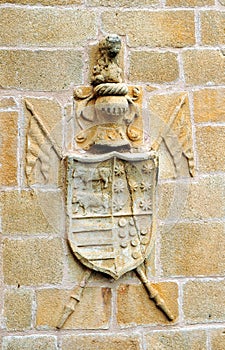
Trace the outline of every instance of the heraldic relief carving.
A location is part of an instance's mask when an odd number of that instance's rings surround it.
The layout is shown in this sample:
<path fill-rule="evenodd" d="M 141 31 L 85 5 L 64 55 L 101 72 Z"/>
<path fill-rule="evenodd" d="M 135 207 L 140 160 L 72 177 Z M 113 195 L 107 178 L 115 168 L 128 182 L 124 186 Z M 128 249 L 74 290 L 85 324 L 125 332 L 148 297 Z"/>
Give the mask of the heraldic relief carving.
<path fill-rule="evenodd" d="M 92 271 L 96 270 L 117 279 L 129 271 L 135 270 L 150 298 L 169 320 L 175 319 L 163 299 L 147 278 L 145 267 L 145 260 L 150 254 L 154 245 L 156 231 L 155 214 L 155 194 L 157 182 L 158 166 L 157 150 L 163 140 L 170 150 L 175 166 L 179 171 L 179 150 L 173 148 L 170 144 L 170 137 L 166 138 L 173 126 L 178 124 L 177 117 L 186 100 L 186 94 L 181 98 L 152 145 L 145 144 L 144 139 L 143 122 L 141 104 L 142 95 L 140 87 L 126 85 L 122 80 L 122 71 L 118 64 L 118 57 L 121 47 L 121 40 L 116 34 L 108 36 L 99 43 L 99 57 L 93 69 L 91 80 L 91 86 L 75 89 L 74 96 L 76 108 L 74 120 L 75 126 L 75 142 L 76 146 L 73 150 L 64 154 L 49 131 L 29 100 L 25 101 L 26 107 L 30 115 L 30 126 L 27 137 L 26 174 L 29 181 L 38 162 L 44 179 L 48 181 L 50 152 L 54 153 L 55 158 L 64 159 L 67 169 L 67 196 L 68 238 L 70 246 L 75 256 L 86 268 L 84 277 L 79 286 L 74 290 L 68 303 L 65 308 L 57 327 L 61 328 L 74 310 L 81 297 Z M 183 128 L 180 145 L 182 155 L 186 157 L 190 174 L 193 175 L 193 156 L 192 149 Z M 46 141 L 42 151 L 38 151 L 39 145 L 44 144 L 43 139 Z"/>

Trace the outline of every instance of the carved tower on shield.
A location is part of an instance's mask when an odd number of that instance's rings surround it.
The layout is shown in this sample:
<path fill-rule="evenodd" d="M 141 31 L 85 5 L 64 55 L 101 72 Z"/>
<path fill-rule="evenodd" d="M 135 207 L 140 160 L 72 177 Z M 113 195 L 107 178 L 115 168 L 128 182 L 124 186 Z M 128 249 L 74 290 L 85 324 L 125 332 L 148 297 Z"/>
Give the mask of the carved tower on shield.
<path fill-rule="evenodd" d="M 142 93 L 140 88 L 135 86 L 127 86 L 122 79 L 122 71 L 118 64 L 118 57 L 121 47 L 121 39 L 116 35 L 109 35 L 99 43 L 97 62 L 93 69 L 91 80 L 91 86 L 77 88 L 73 94 L 76 101 L 76 112 L 75 119 L 76 131 L 75 142 L 76 146 L 74 152 L 69 153 L 66 158 L 67 170 L 67 193 L 68 233 L 69 243 L 74 254 L 86 267 L 84 278 L 79 287 L 72 293 L 69 304 L 65 308 L 63 315 L 59 321 L 58 328 L 62 327 L 79 301 L 92 270 L 99 271 L 117 279 L 127 272 L 135 269 L 149 296 L 169 319 L 174 319 L 163 300 L 147 279 L 145 269 L 145 260 L 151 253 L 155 238 L 155 193 L 157 184 L 158 164 L 158 158 L 156 152 L 151 150 L 149 145 L 143 145 L 143 124 L 141 107 L 142 101 Z"/>

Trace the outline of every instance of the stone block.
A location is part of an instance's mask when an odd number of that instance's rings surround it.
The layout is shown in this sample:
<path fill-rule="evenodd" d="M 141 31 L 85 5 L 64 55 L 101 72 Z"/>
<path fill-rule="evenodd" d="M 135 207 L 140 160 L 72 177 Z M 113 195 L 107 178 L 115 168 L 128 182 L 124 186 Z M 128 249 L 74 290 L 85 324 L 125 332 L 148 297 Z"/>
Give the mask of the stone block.
<path fill-rule="evenodd" d="M 107 329 L 109 326 L 109 322 L 111 314 L 111 291 L 109 288 L 91 287 L 86 287 L 80 302 L 76 306 L 75 312 L 71 315 L 64 325 L 62 329 Z M 55 328 L 63 312 L 64 306 L 69 302 L 72 291 L 55 289 L 45 289 L 37 292 L 37 309 L 36 326 L 40 329 L 48 329 Z"/>
<path fill-rule="evenodd" d="M 205 276 L 219 275 L 223 276 L 225 268 L 225 253 L 224 248 L 225 244 L 224 225 L 221 223 L 177 223 L 173 227 L 166 225 L 162 227 L 161 240 L 160 245 L 161 249 L 160 253 L 160 257 L 162 272 L 163 276 L 194 276 L 198 275 Z"/>
<path fill-rule="evenodd" d="M 146 341 L 146 350 L 207 350 L 206 341 L 206 332 L 197 330 L 187 331 L 183 331 L 159 331 L 147 333 L 145 337 Z"/>
<path fill-rule="evenodd" d="M 210 332 L 210 336 L 211 350 L 224 350 L 225 346 L 225 331 L 223 327 L 222 329 L 212 330 Z"/>
<path fill-rule="evenodd" d="M 130 69 L 129 80 L 132 82 L 144 82 L 159 83 L 159 84 L 163 83 L 174 82 L 179 77 L 179 73 L 177 57 L 176 53 L 168 52 L 160 53 L 156 52 L 142 51 L 132 51 L 130 58 Z"/>
<path fill-rule="evenodd" d="M 200 126 L 196 128 L 196 137 L 197 149 L 199 165 L 199 171 L 204 173 L 208 172 L 223 171 L 225 170 L 225 156 L 224 147 L 225 131 L 225 127 L 216 126 L 212 126 L 200 127 Z"/>
<path fill-rule="evenodd" d="M 117 291 L 117 318 L 118 324 L 122 327 L 134 326 L 143 325 L 152 325 L 171 324 L 163 313 L 158 309 L 153 301 L 149 299 L 149 297 L 145 289 L 142 285 L 120 285 Z M 175 318 L 175 320 L 178 315 L 178 289 L 176 283 L 170 282 L 164 282 L 156 284 L 152 284 L 153 286 L 159 293 L 166 303 L 168 308 Z"/>
<path fill-rule="evenodd" d="M 4 299 L 4 314 L 5 322 L 7 330 L 26 330 L 31 328 L 32 314 L 32 293 L 29 291 L 19 289 L 17 290 L 6 291 Z"/>
<path fill-rule="evenodd" d="M 128 35 L 128 44 L 132 47 L 144 46 L 155 47 L 183 47 L 193 45 L 195 42 L 195 36 L 194 15 L 193 11 L 181 11 L 177 12 L 169 11 L 161 11 L 157 12 L 147 11 L 134 11 L 109 12 L 103 13 L 102 17 L 103 27 L 106 32 L 116 32 L 120 35 Z M 150 60 L 149 65 L 154 67 L 154 64 Z"/>
<path fill-rule="evenodd" d="M 167 6 L 180 7 L 197 7 L 214 5 L 215 4 L 215 0 L 166 0 L 166 4 Z"/>
<path fill-rule="evenodd" d="M 0 186 L 17 186 L 17 153 L 18 139 L 17 141 L 18 133 L 17 127 L 18 119 L 18 112 L 0 112 L 0 131 L 1 129 L 0 136 Z"/>
<path fill-rule="evenodd" d="M 2 234 L 33 234 L 48 233 L 55 234 L 61 232 L 64 226 L 64 212 L 63 201 L 61 192 L 57 192 L 49 191 L 45 192 L 39 191 L 8 191 L 0 193 L 2 213 Z"/>
<path fill-rule="evenodd" d="M 38 239 L 14 240 L 5 239 L 3 242 L 3 264 L 4 280 L 7 285 L 33 285 L 54 284 L 61 283 L 63 272 L 63 251 L 61 239 L 52 239 L 36 238 Z"/>
<path fill-rule="evenodd" d="M 4 97 L 0 98 L 0 109 L 13 109 L 17 107 L 17 106 L 16 102 L 13 97 Z"/>
<path fill-rule="evenodd" d="M 224 34 L 225 30 L 225 12 L 221 11 L 205 11 L 203 12 L 202 12 L 200 17 L 201 23 L 201 40 L 203 45 L 208 45 L 213 46 L 224 45 L 225 43 L 225 38 Z"/>
<path fill-rule="evenodd" d="M 199 123 L 204 122 L 225 122 L 225 112 L 224 114 L 225 106 L 225 88 L 218 88 L 216 89 L 205 89 L 199 90 L 194 92 L 194 116 L 195 122 Z"/>
<path fill-rule="evenodd" d="M 97 33 L 97 29 L 95 21 L 95 13 L 92 11 L 83 11 L 75 9 L 45 8 L 20 8 L 6 7 L 0 9 L 1 24 L 0 37 L 0 45 L 3 46 L 18 46 L 17 45 L 53 47 L 75 47 L 82 44 L 89 39 L 94 39 Z"/>
<path fill-rule="evenodd" d="M 57 337 L 55 336 L 43 335 L 28 335 L 30 336 L 25 335 L 23 336 L 8 336 L 3 338 L 3 345 L 2 350 L 33 350 L 56 350 L 58 349 L 57 342 Z"/>
<path fill-rule="evenodd" d="M 139 337 L 134 335 L 129 336 L 125 336 L 116 334 L 110 335 L 91 335 L 85 336 L 67 335 L 62 337 L 62 350 L 95 350 L 99 349 L 104 350 L 139 350 L 141 349 L 139 341 Z"/>
<path fill-rule="evenodd" d="M 203 50 L 194 50 L 188 50 L 183 53 L 184 70 L 185 80 L 188 85 L 217 85 L 225 83 L 225 55 L 220 49 L 214 50 L 207 49 Z"/>
<path fill-rule="evenodd" d="M 21 90 L 28 90 L 37 91 L 41 90 L 52 91 L 64 90 L 69 89 L 70 86 L 74 84 L 81 84 L 82 80 L 82 73 L 81 71 L 83 66 L 82 59 L 82 55 L 80 51 L 68 50 L 52 50 L 54 51 L 36 50 L 32 51 L 28 50 L 0 50 L 0 79 L 2 88 L 13 88 Z"/>
<path fill-rule="evenodd" d="M 183 306 L 184 318 L 187 324 L 192 324 L 200 323 L 221 322 L 225 322 L 225 281 L 216 280 L 212 281 L 199 281 L 191 281 L 186 283 L 183 288 Z"/>
<path fill-rule="evenodd" d="M 225 214 L 224 193 L 224 184 L 225 180 L 223 176 L 211 176 L 211 177 L 199 179 L 198 183 L 194 181 L 185 182 L 164 183 L 158 187 L 159 201 L 158 200 L 159 205 L 158 218 L 167 221 L 178 222 L 179 219 L 196 219 L 198 220 L 214 218 L 223 218 Z M 171 224 L 172 228 L 175 224 Z"/>

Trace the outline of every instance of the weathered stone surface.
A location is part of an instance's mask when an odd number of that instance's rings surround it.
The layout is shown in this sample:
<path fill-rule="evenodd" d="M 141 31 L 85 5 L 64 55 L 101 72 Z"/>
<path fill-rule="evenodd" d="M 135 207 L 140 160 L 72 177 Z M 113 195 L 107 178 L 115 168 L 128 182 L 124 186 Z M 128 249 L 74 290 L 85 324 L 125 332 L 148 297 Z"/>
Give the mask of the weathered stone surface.
<path fill-rule="evenodd" d="M 63 119 L 61 106 L 57 101 L 43 98 L 24 98 L 24 109 L 26 117 L 25 134 L 27 139 L 24 141 L 25 147 L 24 153 L 25 173 L 27 182 L 30 186 L 37 183 L 44 185 L 54 185 L 56 186 L 61 184 L 62 178 L 61 168 L 62 166 L 61 162 L 63 142 L 63 128 L 62 119 Z M 52 141 L 48 141 L 50 136 Z M 47 131 L 43 133 L 43 129 Z"/>
<path fill-rule="evenodd" d="M 185 80 L 187 84 L 196 85 L 204 84 L 208 85 L 223 84 L 225 83 L 225 56 L 221 50 L 214 50 L 206 49 L 204 50 L 188 50 L 183 53 L 184 71 L 185 76 Z"/>
<path fill-rule="evenodd" d="M 85 40 L 92 39 L 96 36 L 95 16 L 94 12 L 67 9 L 53 8 L 17 8 L 7 7 L 5 8 L 1 8 L 0 13 L 1 20 L 0 41 L 0 46 L 8 46 L 21 45 L 32 46 L 36 45 L 49 47 L 54 46 L 61 47 L 76 46 L 80 44 L 84 44 Z M 55 19 L 57 16 L 57 22 Z"/>
<path fill-rule="evenodd" d="M 145 337 L 147 346 L 146 345 L 146 350 L 203 350 L 207 350 L 206 341 L 206 333 L 203 331 L 193 330 L 191 331 L 160 331 L 148 333 Z"/>
<path fill-rule="evenodd" d="M 169 11 L 154 12 L 150 11 L 134 11 L 136 12 L 129 11 L 117 12 L 107 12 L 102 14 L 103 28 L 108 32 L 116 32 L 121 35 L 128 35 L 128 42 L 131 47 L 143 46 L 156 47 L 183 47 L 195 44 L 194 15 L 192 11 L 181 11 L 177 12 Z M 150 60 L 149 66 L 154 65 Z"/>
<path fill-rule="evenodd" d="M 69 247 L 66 255 L 66 262 L 68 269 L 67 281 L 72 283 L 76 283 L 81 280 L 85 270 L 85 266 L 79 262 L 79 261 L 74 255 L 71 251 Z"/>
<path fill-rule="evenodd" d="M 63 200 L 60 192 L 46 191 L 48 192 L 36 191 L 9 191 L 0 193 L 2 213 L 2 234 L 28 234 L 49 233 L 53 234 L 62 231 L 64 223 L 64 217 Z"/>
<path fill-rule="evenodd" d="M 225 322 L 225 315 L 224 311 L 225 307 L 225 281 L 208 281 L 204 282 L 196 281 L 191 281 L 184 284 L 183 295 L 183 308 L 185 321 L 189 324 L 201 323 L 220 322 Z"/>
<path fill-rule="evenodd" d="M 76 5 L 83 4 L 84 0 L 46 0 L 1 0 L 1 3 L 9 3 L 25 5 L 35 5 L 39 4 L 48 6 L 59 5 Z"/>
<path fill-rule="evenodd" d="M 211 349 L 214 350 L 224 350 L 225 346 L 225 333 L 224 328 L 216 330 L 212 330 L 210 331 L 211 345 Z"/>
<path fill-rule="evenodd" d="M 33 51 L 25 50 L 0 50 L 0 76 L 1 86 L 4 88 L 15 88 L 25 90 L 44 90 L 51 91 L 68 89 L 71 84 L 80 84 L 82 81 L 82 75 L 81 70 L 83 65 L 80 52 L 71 50 L 57 50 L 51 51 L 37 50 Z"/>
<path fill-rule="evenodd" d="M 168 6 L 181 7 L 185 7 L 189 6 L 192 7 L 197 6 L 201 6 L 214 5 L 215 4 L 215 0 L 166 0 L 166 5 Z"/>
<path fill-rule="evenodd" d="M 212 45 L 216 46 L 225 44 L 225 38 L 224 34 L 225 28 L 225 12 L 219 11 L 205 11 L 201 13 L 200 21 L 201 19 L 201 39 L 203 44 L 208 45 Z"/>
<path fill-rule="evenodd" d="M 177 56 L 175 53 L 169 52 L 162 53 L 143 51 L 133 51 L 130 58 L 130 72 L 129 77 L 130 81 L 134 82 L 143 81 L 143 82 L 160 83 L 173 82 L 178 78 L 179 74 Z"/>
<path fill-rule="evenodd" d="M 188 97 L 186 93 L 169 93 L 165 94 L 156 94 L 150 98 L 149 104 L 150 118 L 149 134 L 151 141 L 151 145 L 155 150 L 154 146 L 159 147 L 159 176 L 162 178 L 167 178 L 185 176 L 189 177 L 190 174 L 194 175 L 194 159 L 193 152 L 192 129 L 190 110 Z M 163 142 L 159 142 L 160 138 L 164 133 Z M 174 119 L 171 125 L 171 121 L 174 117 Z"/>
<path fill-rule="evenodd" d="M 199 163 L 199 168 L 200 172 L 204 172 L 223 171 L 225 170 L 225 158 L 224 147 L 225 131 L 225 127 L 215 126 L 207 126 L 205 127 L 197 127 L 196 130 L 197 148 Z"/>
<path fill-rule="evenodd" d="M 18 142 L 17 138 L 17 134 L 18 112 L 0 112 L 0 171 L 0 184 L 4 186 L 15 186 L 17 183 L 17 148 Z"/>
<path fill-rule="evenodd" d="M 225 253 L 224 248 L 225 244 L 224 225 L 221 223 L 189 223 L 191 224 L 184 223 L 182 224 L 175 224 L 173 227 L 169 226 L 162 226 L 161 242 L 160 247 L 161 247 L 160 258 L 163 274 L 165 276 L 175 276 L 216 275 L 223 275 L 225 268 Z"/>
<path fill-rule="evenodd" d="M 4 313 L 6 328 L 9 330 L 25 330 L 31 328 L 32 312 L 32 294 L 30 291 L 18 289 L 18 290 L 7 291 L 5 295 L 4 302 Z"/>
<path fill-rule="evenodd" d="M 0 109 L 6 109 L 10 108 L 9 109 L 17 107 L 16 102 L 13 97 L 3 97 L 1 98 L 0 99 Z"/>
<path fill-rule="evenodd" d="M 118 288 L 117 303 L 117 320 L 120 326 L 128 326 L 139 325 L 154 324 L 152 325 L 161 324 L 167 324 L 172 322 L 168 321 L 165 315 L 155 306 L 154 302 L 150 300 L 146 291 L 143 286 L 131 285 L 122 285 Z M 172 314 L 174 315 L 175 319 L 178 315 L 178 305 L 177 301 L 178 295 L 178 291 L 176 283 L 165 283 L 153 284 L 153 286 L 159 293 L 166 303 Z"/>
<path fill-rule="evenodd" d="M 176 222 L 181 218 L 188 219 L 196 219 L 201 220 L 205 218 L 223 218 L 225 214 L 224 191 L 224 184 L 225 180 L 223 176 L 212 176 L 207 178 L 201 179 L 197 182 L 187 182 L 167 183 L 160 185 L 158 189 L 159 195 L 159 205 L 158 218 L 165 220 L 172 220 Z"/>
<path fill-rule="evenodd" d="M 56 350 L 58 349 L 57 342 L 57 337 L 53 336 L 43 335 L 39 336 L 35 335 L 31 335 L 29 336 L 12 336 L 4 337 L 3 340 L 3 346 L 2 350 L 22 350 L 20 349 L 27 350 Z"/>
<path fill-rule="evenodd" d="M 71 315 L 64 325 L 63 329 L 106 329 L 109 327 L 109 323 L 111 312 L 111 291 L 109 288 L 91 287 L 86 287 L 80 302 L 76 306 L 75 312 Z M 41 329 L 51 328 L 55 328 L 63 312 L 64 306 L 69 302 L 71 291 L 52 289 L 45 289 L 37 292 L 37 311 L 36 326 Z"/>
<path fill-rule="evenodd" d="M 114 334 L 109 336 L 105 335 L 97 335 L 79 336 L 71 335 L 62 337 L 62 350 L 95 350 L 99 349 L 104 350 L 141 350 L 138 336 L 133 335 L 131 336 L 125 336 Z"/>
<path fill-rule="evenodd" d="M 194 114 L 195 122 L 225 122 L 225 112 L 224 114 L 225 106 L 225 88 L 218 88 L 216 89 L 205 89 L 194 92 Z"/>
<path fill-rule="evenodd" d="M 36 238 L 38 239 L 14 240 L 10 240 L 8 239 L 4 240 L 3 255 L 3 267 L 5 283 L 11 285 L 31 285 L 54 284 L 62 282 L 63 266 L 62 262 L 63 260 L 63 256 L 62 243 L 60 239 L 52 239 Z"/>

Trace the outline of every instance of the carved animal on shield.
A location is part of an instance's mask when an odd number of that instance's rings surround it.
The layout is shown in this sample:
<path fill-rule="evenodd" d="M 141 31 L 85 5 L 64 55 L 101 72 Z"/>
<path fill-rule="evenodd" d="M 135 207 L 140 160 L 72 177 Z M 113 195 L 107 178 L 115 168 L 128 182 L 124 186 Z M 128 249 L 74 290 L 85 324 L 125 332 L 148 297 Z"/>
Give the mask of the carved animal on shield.
<path fill-rule="evenodd" d="M 104 167 L 92 169 L 90 169 L 86 167 L 78 167 L 74 172 L 73 177 L 76 178 L 80 178 L 83 182 L 85 186 L 86 187 L 89 182 L 94 181 L 98 181 L 103 182 L 103 188 L 107 188 L 110 181 L 111 183 L 112 181 L 111 169 Z"/>
<path fill-rule="evenodd" d="M 75 206 L 75 207 L 73 211 L 74 213 L 78 213 L 80 207 L 81 208 L 83 209 L 83 215 L 86 215 L 89 209 L 90 209 L 91 212 L 97 212 L 101 210 L 105 212 L 108 208 L 108 195 L 100 193 L 93 193 L 81 192 L 77 191 L 74 195 L 72 201 L 72 202 Z"/>

